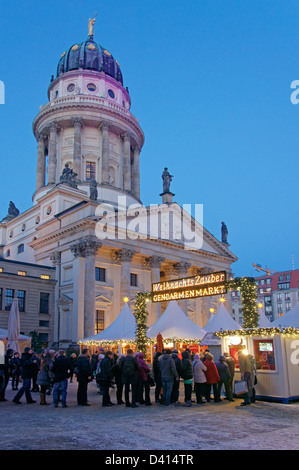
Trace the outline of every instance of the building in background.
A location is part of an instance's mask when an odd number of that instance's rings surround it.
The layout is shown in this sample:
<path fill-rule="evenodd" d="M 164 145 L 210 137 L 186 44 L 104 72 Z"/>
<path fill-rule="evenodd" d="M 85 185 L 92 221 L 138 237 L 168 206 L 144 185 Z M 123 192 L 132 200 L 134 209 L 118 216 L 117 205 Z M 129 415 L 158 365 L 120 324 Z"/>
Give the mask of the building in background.
<path fill-rule="evenodd" d="M 299 301 L 299 269 L 288 270 L 290 271 L 277 272 L 263 276 L 255 277 L 257 292 L 257 300 L 259 308 L 266 316 L 271 321 L 273 321 L 286 313 L 294 307 Z M 241 324 L 243 323 L 242 307 L 239 291 L 232 291 L 231 295 L 232 303 L 232 314 L 235 320 Z"/>
<path fill-rule="evenodd" d="M 8 266 L 17 266 L 23 271 L 28 265 L 28 276 L 15 278 L 19 282 L 9 283 L 7 279 L 0 286 L 5 294 L 6 289 L 26 290 L 29 282 L 29 265 L 37 271 L 30 279 L 36 284 L 35 302 L 29 304 L 29 290 L 27 294 L 28 310 L 21 314 L 21 330 L 28 334 L 29 330 L 36 329 L 61 347 L 66 347 L 71 343 L 100 331 L 110 325 L 118 315 L 122 307 L 124 297 L 128 297 L 132 309 L 137 291 L 151 291 L 152 283 L 219 271 L 231 272 L 231 265 L 238 259 L 230 250 L 226 239 L 221 242 L 189 216 L 192 230 L 201 234 L 203 242 L 199 249 L 187 250 L 182 236 L 186 224 L 180 225 L 181 238 L 176 236 L 175 229 L 186 214 L 178 204 L 172 201 L 174 195 L 169 189 L 170 175 L 164 170 L 169 180 L 163 183 L 162 200 L 147 207 L 142 204 L 140 196 L 140 171 L 139 158 L 144 142 L 144 135 L 138 120 L 131 112 L 131 100 L 128 89 L 124 85 L 120 66 L 109 51 L 95 42 L 91 25 L 87 39 L 66 49 L 59 58 L 56 76 L 52 76 L 48 91 L 48 103 L 41 107 L 33 122 L 33 132 L 37 142 L 37 160 L 36 183 L 32 207 L 20 214 L 11 201 L 7 215 L 0 223 L 1 260 Z M 210 316 L 210 308 L 217 303 L 218 297 L 211 297 L 183 300 L 180 304 L 186 315 L 202 327 Z M 165 238 L 161 232 L 150 233 L 146 224 L 141 237 L 126 236 L 127 229 L 132 236 L 151 216 L 162 225 L 161 202 L 169 214 L 167 226 L 171 233 Z M 166 303 L 152 303 L 149 307 L 149 325 L 157 320 L 166 307 Z M 51 320 L 38 310 L 40 294 L 49 292 Z M 111 221 L 102 228 L 107 231 L 107 238 L 99 238 L 96 230 L 108 213 Z M 51 273 L 51 280 L 40 279 L 46 265 Z M 6 328 L 6 315 L 0 319 L 0 327 Z M 117 237 L 110 234 L 114 220 Z M 228 311 L 230 309 L 230 295 L 226 295 Z M 55 287 L 53 280 L 53 266 L 55 274 Z M 43 285 L 52 286 L 47 291 Z M 160 178 L 162 168 L 157 169 Z"/>

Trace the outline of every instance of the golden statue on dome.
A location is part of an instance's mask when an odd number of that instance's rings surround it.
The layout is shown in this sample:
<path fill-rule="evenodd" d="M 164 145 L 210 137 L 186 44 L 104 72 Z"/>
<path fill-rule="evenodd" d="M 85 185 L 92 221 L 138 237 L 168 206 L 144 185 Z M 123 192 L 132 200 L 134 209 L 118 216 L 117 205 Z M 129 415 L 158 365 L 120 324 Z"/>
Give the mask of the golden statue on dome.
<path fill-rule="evenodd" d="M 94 33 L 94 26 L 96 19 L 97 13 L 96 11 L 94 19 L 90 18 L 89 17 L 88 32 L 88 36 L 89 36 L 93 37 Z"/>

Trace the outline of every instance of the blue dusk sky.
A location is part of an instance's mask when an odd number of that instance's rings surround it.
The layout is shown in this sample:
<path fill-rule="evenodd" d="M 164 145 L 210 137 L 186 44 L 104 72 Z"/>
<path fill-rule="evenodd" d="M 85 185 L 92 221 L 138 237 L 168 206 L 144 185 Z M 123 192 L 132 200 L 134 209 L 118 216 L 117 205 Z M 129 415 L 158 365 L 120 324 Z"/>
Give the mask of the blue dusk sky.
<path fill-rule="evenodd" d="M 166 166 L 174 177 L 171 186 L 175 201 L 181 204 L 204 204 L 204 227 L 221 240 L 221 221 L 227 224 L 230 249 L 240 259 L 231 267 L 236 276 L 257 275 L 251 263 L 258 263 L 275 271 L 291 270 L 293 254 L 295 268 L 299 268 L 298 235 L 299 231 L 298 202 L 299 106 L 291 103 L 291 83 L 299 78 L 299 2 L 295 0 L 129 0 L 73 1 L 0 0 L 0 79 L 5 85 L 5 104 L 0 106 L 1 220 L 6 214 L 11 199 L 22 212 L 31 207 L 36 177 L 37 144 L 32 132 L 32 121 L 39 111 L 39 106 L 47 103 L 47 89 L 62 52 L 75 43 L 85 41 L 88 33 L 88 18 L 98 11 L 94 39 L 110 51 L 120 64 L 124 79 L 124 86 L 128 86 L 132 102 L 131 111 L 139 120 L 145 135 L 145 143 L 141 155 L 141 199 L 145 205 L 161 203 L 162 171 Z"/>

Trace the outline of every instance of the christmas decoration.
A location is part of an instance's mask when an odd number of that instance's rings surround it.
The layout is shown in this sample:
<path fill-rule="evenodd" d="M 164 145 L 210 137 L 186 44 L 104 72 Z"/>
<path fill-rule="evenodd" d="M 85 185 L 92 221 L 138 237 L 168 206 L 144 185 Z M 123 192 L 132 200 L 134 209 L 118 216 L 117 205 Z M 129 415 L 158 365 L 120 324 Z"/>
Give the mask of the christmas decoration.
<path fill-rule="evenodd" d="M 259 316 L 257 305 L 257 296 L 256 283 L 254 278 L 250 277 L 244 277 L 242 278 L 237 278 L 227 281 L 227 288 L 230 290 L 236 290 L 240 291 L 243 313 L 244 325 L 243 323 L 244 328 L 254 328 L 258 326 Z"/>
<path fill-rule="evenodd" d="M 145 357 L 147 352 L 147 345 L 149 341 L 147 337 L 147 324 L 148 312 L 146 307 L 146 303 L 151 299 L 151 294 L 147 292 L 140 292 L 136 294 L 136 299 L 134 313 L 136 320 L 137 325 L 136 332 L 136 336 L 137 350 L 144 353 Z"/>

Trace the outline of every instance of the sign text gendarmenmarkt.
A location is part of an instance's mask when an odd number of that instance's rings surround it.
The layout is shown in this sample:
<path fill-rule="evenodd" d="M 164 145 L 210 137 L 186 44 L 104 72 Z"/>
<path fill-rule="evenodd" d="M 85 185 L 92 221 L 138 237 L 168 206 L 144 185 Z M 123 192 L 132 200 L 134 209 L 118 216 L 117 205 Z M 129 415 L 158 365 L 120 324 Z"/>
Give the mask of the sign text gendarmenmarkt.
<path fill-rule="evenodd" d="M 212 273 L 205 275 L 198 275 L 191 277 L 175 280 L 160 282 L 152 284 L 152 302 L 159 302 L 186 299 L 226 294 L 227 290 L 226 285 L 226 271 L 221 271 L 219 272 Z"/>

